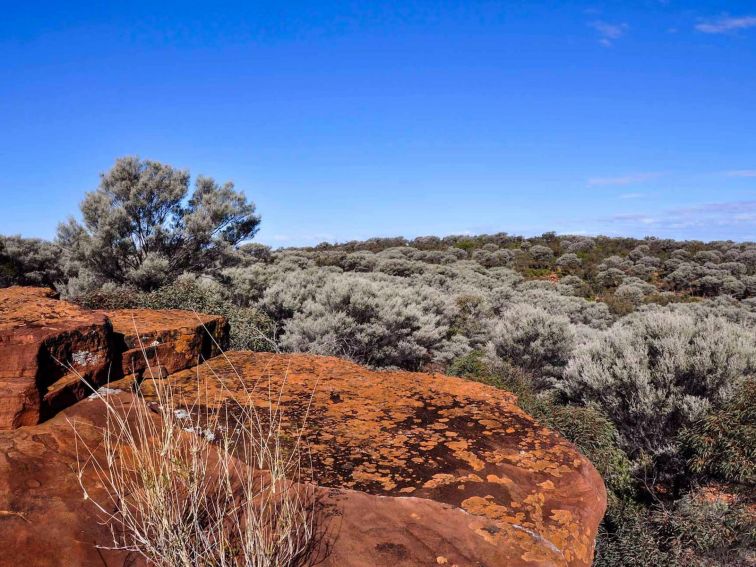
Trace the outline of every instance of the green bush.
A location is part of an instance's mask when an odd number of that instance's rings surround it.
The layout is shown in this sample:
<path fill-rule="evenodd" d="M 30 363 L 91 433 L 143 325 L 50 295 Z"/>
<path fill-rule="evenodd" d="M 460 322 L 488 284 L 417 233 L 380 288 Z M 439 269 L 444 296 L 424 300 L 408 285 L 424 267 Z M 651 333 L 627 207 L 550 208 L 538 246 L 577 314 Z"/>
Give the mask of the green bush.
<path fill-rule="evenodd" d="M 547 410 L 534 415 L 540 421 L 558 432 L 564 437 L 574 443 L 578 448 L 592 463 L 601 475 L 608 490 L 616 494 L 628 495 L 632 492 L 631 462 L 619 446 L 617 430 L 609 419 L 595 407 L 562 406 L 551 403 Z"/>
<path fill-rule="evenodd" d="M 669 553 L 661 548 L 647 509 L 633 501 L 616 500 L 610 501 L 610 506 L 598 532 L 594 560 L 594 567 L 639 567 L 674 566 L 673 560 Z"/>
<path fill-rule="evenodd" d="M 680 565 L 698 566 L 703 567 L 716 565 L 725 566 L 753 565 L 756 558 L 756 546 L 754 537 L 756 528 L 752 508 L 753 503 L 740 495 L 723 491 L 718 486 L 711 486 L 692 492 L 673 504 L 671 511 L 658 509 L 654 518 L 664 542 L 669 546 Z"/>
<path fill-rule="evenodd" d="M 461 240 L 454 244 L 455 247 L 469 252 L 470 251 L 475 249 L 480 246 L 475 240 L 469 239 Z"/>
<path fill-rule="evenodd" d="M 629 500 L 611 499 L 607 513 L 599 529 L 594 565 L 600 567 L 647 567 L 661 565 L 672 567 L 750 567 L 756 558 L 754 540 L 756 527 L 751 509 L 753 501 L 736 493 L 727 492 L 716 486 L 698 489 L 673 502 L 657 502 L 648 507 Z"/>
<path fill-rule="evenodd" d="M 706 474 L 722 480 L 739 482 L 753 485 L 756 481 L 756 379 L 750 379 L 745 382 L 735 398 L 720 409 L 708 415 L 682 433 L 682 442 L 690 457 L 689 464 L 692 471 L 699 474 Z"/>
<path fill-rule="evenodd" d="M 489 369 L 485 359 L 485 355 L 482 351 L 474 350 L 467 354 L 457 358 L 452 362 L 447 371 L 448 375 L 462 377 L 486 383 L 498 387 L 503 387 L 503 384 L 490 379 L 494 378 Z"/>

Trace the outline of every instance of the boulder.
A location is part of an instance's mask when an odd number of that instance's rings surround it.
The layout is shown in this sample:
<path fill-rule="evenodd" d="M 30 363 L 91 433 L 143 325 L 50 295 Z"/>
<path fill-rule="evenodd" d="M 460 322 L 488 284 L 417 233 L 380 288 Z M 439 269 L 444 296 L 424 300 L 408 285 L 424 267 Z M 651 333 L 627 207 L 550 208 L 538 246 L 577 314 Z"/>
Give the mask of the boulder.
<path fill-rule="evenodd" d="M 316 479 L 325 473 L 325 485 L 315 489 L 325 512 L 321 519 L 328 534 L 316 552 L 317 564 L 326 567 L 415 567 L 433 565 L 465 567 L 528 566 L 589 566 L 596 528 L 605 506 L 604 486 L 590 465 L 569 445 L 510 407 L 511 396 L 485 387 L 453 379 L 406 373 L 386 373 L 385 387 L 377 379 L 382 376 L 342 361 L 298 355 L 283 357 L 230 353 L 231 361 L 246 378 L 259 381 L 260 391 L 277 384 L 276 375 L 288 369 L 288 381 L 309 388 L 314 384 L 301 373 L 317 372 L 324 388 L 315 391 L 307 434 L 311 442 L 326 435 L 324 446 L 312 445 Z M 137 554 L 109 550 L 113 539 L 94 503 L 107 503 L 102 485 L 87 468 L 81 480 L 89 495 L 85 500 L 77 474 L 77 452 L 73 425 L 87 447 L 97 447 L 106 415 L 101 400 L 84 399 L 43 424 L 0 433 L 0 547 L 10 551 L 0 555 L 0 566 L 33 565 L 40 567 L 88 566 L 147 567 Z M 452 418 L 404 418 L 397 427 L 395 416 L 445 414 L 463 402 L 471 404 L 471 419 L 480 419 L 482 410 L 498 407 L 511 410 L 520 431 L 511 433 L 512 441 L 497 438 L 496 424 L 466 427 Z M 426 432 L 431 443 L 441 431 L 440 443 L 421 452 L 434 474 L 417 472 L 414 491 L 362 479 L 369 462 L 358 457 L 358 452 L 372 459 L 380 476 L 404 477 L 414 469 L 406 461 L 420 454 L 409 436 Z M 454 456 L 461 446 L 449 447 L 447 439 L 471 440 L 474 431 L 493 431 L 485 436 L 487 451 L 474 442 L 467 456 Z M 378 394 L 402 389 L 412 397 L 426 385 L 432 388 L 422 406 Z M 133 393 L 107 390 L 126 411 L 134 401 Z M 363 384 L 367 392 L 361 405 L 341 380 L 353 381 L 355 391 Z M 293 387 L 283 404 L 293 410 L 301 388 Z M 343 455 L 340 467 L 327 467 L 328 455 Z M 378 433 L 372 447 L 363 436 L 366 429 Z M 511 460 L 503 458 L 513 445 L 519 456 Z M 291 426 L 295 427 L 303 412 L 293 411 Z M 265 409 L 270 397 L 260 395 L 258 406 Z M 190 384 L 185 371 L 178 376 L 178 383 Z M 509 422 L 509 415 L 499 413 L 498 422 Z M 368 424 L 379 414 L 384 416 L 376 426 Z M 225 371 L 217 358 L 214 370 Z M 339 396 L 329 387 L 340 384 Z M 391 463 L 380 461 L 391 453 Z M 346 488 L 348 483 L 364 489 Z M 331 427 L 318 434 L 318 427 Z M 330 405 L 345 407 L 330 411 Z"/>
<path fill-rule="evenodd" d="M 343 521 L 348 525 L 333 551 L 331 565 L 428 565 L 441 556 L 450 565 L 550 565 L 585 566 L 591 563 L 596 532 L 606 507 L 606 492 L 600 475 L 572 444 L 538 423 L 516 406 L 514 395 L 482 384 L 448 376 L 405 372 L 377 372 L 337 358 L 232 351 L 195 369 L 176 373 L 168 378 L 189 403 L 232 410 L 237 403 L 257 405 L 263 419 L 272 405 L 282 413 L 285 437 L 294 437 L 301 430 L 312 454 L 314 483 L 337 490 L 344 510 Z M 143 384 L 143 394 L 150 398 L 154 386 L 148 381 Z M 203 399 L 192 398 L 201 390 Z"/>
<path fill-rule="evenodd" d="M 104 312 L 87 310 L 68 302 L 58 300 L 50 289 L 30 287 L 0 288 L 0 431 L 39 423 L 84 397 L 109 380 L 132 383 L 147 374 L 151 377 L 164 377 L 171 373 L 191 367 L 206 359 L 218 354 L 228 340 L 228 325 L 223 317 L 178 310 L 163 310 L 129 309 Z"/>
<path fill-rule="evenodd" d="M 217 355 L 228 340 L 229 325 L 223 317 L 179 310 L 123 309 L 105 312 L 112 322 L 117 349 L 120 353 L 120 371 L 122 376 L 139 380 L 143 377 L 164 377 L 171 373 L 195 366 L 202 361 Z"/>
<path fill-rule="evenodd" d="M 107 380 L 110 364 L 113 357 L 112 329 L 106 314 L 82 309 L 72 304 L 55 299 L 53 292 L 44 288 L 11 287 L 0 289 L 0 430 L 36 424 L 89 393 L 88 387 L 81 378 L 96 387 Z"/>

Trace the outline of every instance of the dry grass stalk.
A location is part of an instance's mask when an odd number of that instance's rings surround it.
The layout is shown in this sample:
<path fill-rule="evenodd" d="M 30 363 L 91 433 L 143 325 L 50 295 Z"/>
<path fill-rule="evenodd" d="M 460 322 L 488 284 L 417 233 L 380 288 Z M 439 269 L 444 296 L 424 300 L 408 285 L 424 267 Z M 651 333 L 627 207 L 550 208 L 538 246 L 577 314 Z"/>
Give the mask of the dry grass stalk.
<path fill-rule="evenodd" d="M 307 483 L 302 464 L 309 463 L 309 455 L 302 441 L 301 429 L 292 437 L 284 437 L 280 400 L 286 379 L 278 391 L 256 392 L 257 383 L 250 390 L 237 372 L 245 396 L 235 398 L 232 412 L 227 403 L 210 411 L 210 386 L 225 388 L 223 381 L 214 376 L 204 379 L 198 369 L 194 394 L 190 400 L 169 380 L 153 379 L 155 402 L 138 395 L 131 404 L 125 404 L 116 396 L 94 391 L 93 397 L 105 405 L 107 417 L 98 446 L 86 445 L 78 423 L 73 424 L 77 439 L 78 478 L 86 499 L 92 500 L 114 535 L 112 548 L 136 552 L 156 566 L 209 567 L 287 567 L 313 564 L 324 534 L 313 485 Z M 106 498 L 90 499 L 87 486 L 98 485 L 105 488 Z M 267 399 L 262 411 L 253 402 L 253 397 Z"/>

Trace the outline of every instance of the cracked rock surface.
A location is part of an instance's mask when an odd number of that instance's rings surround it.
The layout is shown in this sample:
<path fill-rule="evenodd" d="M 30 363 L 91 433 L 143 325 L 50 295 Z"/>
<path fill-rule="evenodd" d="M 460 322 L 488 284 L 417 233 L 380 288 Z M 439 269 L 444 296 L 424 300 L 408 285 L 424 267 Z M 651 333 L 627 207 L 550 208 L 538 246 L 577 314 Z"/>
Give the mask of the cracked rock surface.
<path fill-rule="evenodd" d="M 394 502 L 403 540 L 377 542 L 374 552 L 384 559 L 374 565 L 423 565 L 441 555 L 452 565 L 590 565 L 595 535 L 606 506 L 606 494 L 601 476 L 575 447 L 519 409 L 513 394 L 478 383 L 438 374 L 374 371 L 337 358 L 310 355 L 230 352 L 194 369 L 173 374 L 168 378 L 190 401 L 196 389 L 198 371 L 203 384 L 218 384 L 214 391 L 203 391 L 203 402 L 215 409 L 225 406 L 233 411 L 228 399 L 251 400 L 263 410 L 268 407 L 272 391 L 284 417 L 284 433 L 294 436 L 304 422 L 304 437 L 313 456 L 313 481 L 319 485 L 383 497 L 371 502 Z M 443 530 L 445 545 L 419 553 L 419 544 L 402 543 L 421 527 L 424 531 Z M 399 511 L 417 508 L 418 518 L 400 515 Z M 144 383 L 143 395 L 151 396 L 151 380 Z M 471 554 L 461 542 L 475 543 Z M 454 525 L 453 533 L 445 532 L 448 525 Z M 375 511 L 364 509 L 358 516 Z"/>

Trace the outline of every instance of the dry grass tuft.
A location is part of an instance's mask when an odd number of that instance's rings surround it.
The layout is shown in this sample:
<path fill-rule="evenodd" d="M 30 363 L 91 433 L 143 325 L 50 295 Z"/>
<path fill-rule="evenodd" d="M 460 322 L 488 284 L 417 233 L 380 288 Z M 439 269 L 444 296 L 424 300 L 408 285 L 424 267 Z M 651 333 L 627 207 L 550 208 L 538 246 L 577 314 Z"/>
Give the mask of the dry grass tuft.
<path fill-rule="evenodd" d="M 311 462 L 300 432 L 284 437 L 280 401 L 282 391 L 254 392 L 256 386 L 244 390 L 245 399 L 235 396 L 232 412 L 227 404 L 210 411 L 208 379 L 198 373 L 194 395 L 190 401 L 168 380 L 154 379 L 153 402 L 138 394 L 130 404 L 123 403 L 122 397 L 102 391 L 92 394 L 108 410 L 98 446 L 86 445 L 78 423 L 72 424 L 77 438 L 78 479 L 86 499 L 92 500 L 112 532 L 114 549 L 136 552 L 156 566 L 209 567 L 294 567 L 314 564 L 326 532 L 313 485 L 307 482 L 303 464 Z M 106 497 L 93 499 L 87 487 L 104 486 Z M 262 411 L 252 401 L 253 397 L 269 399 Z M 215 389 L 224 387 L 221 380 L 213 380 Z"/>

